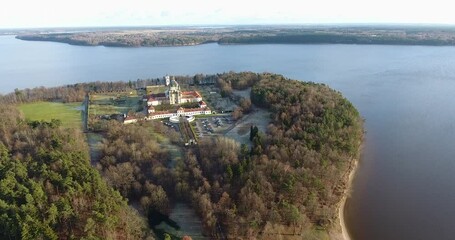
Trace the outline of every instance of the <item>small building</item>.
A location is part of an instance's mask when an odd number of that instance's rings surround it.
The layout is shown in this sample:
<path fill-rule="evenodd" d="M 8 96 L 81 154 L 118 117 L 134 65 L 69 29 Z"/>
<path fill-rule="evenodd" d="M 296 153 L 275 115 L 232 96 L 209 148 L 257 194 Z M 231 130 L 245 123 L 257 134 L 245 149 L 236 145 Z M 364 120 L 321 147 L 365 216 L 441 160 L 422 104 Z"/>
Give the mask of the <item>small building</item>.
<path fill-rule="evenodd" d="M 201 100 L 199 103 L 200 108 L 206 108 L 207 106 L 207 104 L 203 101 Z"/>
<path fill-rule="evenodd" d="M 128 116 L 125 118 L 124 119 L 123 123 L 126 124 L 137 123 L 138 121 L 138 119 L 134 117 L 130 116 Z"/>
<path fill-rule="evenodd" d="M 155 108 L 152 106 L 148 106 L 147 108 L 147 112 L 148 114 L 153 113 L 155 112 Z"/>
<path fill-rule="evenodd" d="M 147 106 L 157 106 L 159 105 L 168 103 L 168 98 L 165 93 L 159 93 L 157 94 L 151 94 L 147 96 L 144 97 L 144 101 L 148 102 L 147 103 Z"/>
<path fill-rule="evenodd" d="M 198 91 L 185 91 L 181 93 L 182 97 L 181 96 L 181 101 L 180 103 L 197 102 L 198 102 L 202 101 L 202 97 Z"/>

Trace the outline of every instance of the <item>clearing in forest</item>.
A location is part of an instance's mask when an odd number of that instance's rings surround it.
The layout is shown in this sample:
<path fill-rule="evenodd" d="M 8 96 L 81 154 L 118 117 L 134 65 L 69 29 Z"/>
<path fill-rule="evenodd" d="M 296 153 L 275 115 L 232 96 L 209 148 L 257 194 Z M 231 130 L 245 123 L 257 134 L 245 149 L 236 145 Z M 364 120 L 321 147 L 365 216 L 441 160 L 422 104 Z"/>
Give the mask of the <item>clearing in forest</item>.
<path fill-rule="evenodd" d="M 82 107 L 80 102 L 76 103 L 69 103 L 47 102 L 36 102 L 34 103 L 28 103 L 19 105 L 19 109 L 23 112 L 26 119 L 33 121 L 50 121 L 53 119 L 57 119 L 61 121 L 63 127 L 75 128 L 79 128 L 82 126 L 81 111 Z"/>

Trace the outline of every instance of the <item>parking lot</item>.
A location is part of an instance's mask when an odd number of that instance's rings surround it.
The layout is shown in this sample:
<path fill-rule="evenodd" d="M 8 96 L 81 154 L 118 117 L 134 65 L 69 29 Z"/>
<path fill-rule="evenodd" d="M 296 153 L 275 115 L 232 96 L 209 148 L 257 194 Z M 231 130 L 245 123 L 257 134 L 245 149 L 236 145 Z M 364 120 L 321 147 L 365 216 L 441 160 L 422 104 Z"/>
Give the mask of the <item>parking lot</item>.
<path fill-rule="evenodd" d="M 227 115 L 223 116 L 214 116 L 203 118 L 196 119 L 192 124 L 193 124 L 197 136 L 200 137 L 218 135 L 222 135 L 230 129 L 231 129 L 235 122 L 230 115 Z"/>

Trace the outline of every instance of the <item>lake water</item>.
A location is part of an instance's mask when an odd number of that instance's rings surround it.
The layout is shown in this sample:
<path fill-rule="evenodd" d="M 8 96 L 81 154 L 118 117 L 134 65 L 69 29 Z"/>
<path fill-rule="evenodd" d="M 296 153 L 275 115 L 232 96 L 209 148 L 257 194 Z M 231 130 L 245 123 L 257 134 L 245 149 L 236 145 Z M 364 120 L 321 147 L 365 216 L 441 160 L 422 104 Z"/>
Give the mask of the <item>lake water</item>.
<path fill-rule="evenodd" d="M 166 74 L 177 75 L 192 75 L 196 73 L 215 73 L 233 70 L 238 71 L 275 72 L 296 79 L 325 83 L 340 91 L 358 108 L 365 119 L 366 139 L 358 171 L 354 180 L 352 197 L 347 200 L 346 213 L 348 227 L 353 239 L 454 239 L 455 231 L 455 47 L 336 45 L 245 45 L 221 46 L 214 44 L 186 47 L 138 48 L 117 48 L 72 46 L 65 44 L 45 42 L 28 42 L 17 40 L 10 36 L 2 36 L 0 40 L 0 92 L 5 93 L 17 88 L 60 85 L 70 83 L 93 81 L 135 80 L 139 78 L 160 77 Z"/>

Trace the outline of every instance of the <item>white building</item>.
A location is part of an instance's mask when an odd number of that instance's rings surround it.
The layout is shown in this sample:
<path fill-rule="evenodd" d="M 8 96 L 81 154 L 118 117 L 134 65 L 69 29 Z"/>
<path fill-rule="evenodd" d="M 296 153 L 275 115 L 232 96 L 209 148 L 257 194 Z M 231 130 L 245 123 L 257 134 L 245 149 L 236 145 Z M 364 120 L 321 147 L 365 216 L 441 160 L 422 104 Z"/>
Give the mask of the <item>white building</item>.
<path fill-rule="evenodd" d="M 138 119 L 130 116 L 129 116 L 125 118 L 123 123 L 125 124 L 129 124 L 138 122 Z"/>
<path fill-rule="evenodd" d="M 147 109 L 148 116 L 147 118 L 148 120 L 155 119 L 168 118 L 174 116 L 186 116 L 203 115 L 210 114 L 212 113 L 205 103 L 205 102 L 201 101 L 199 105 L 201 107 L 197 108 L 185 109 L 181 107 L 175 111 L 162 111 L 156 112 L 154 107 L 150 105 Z"/>

